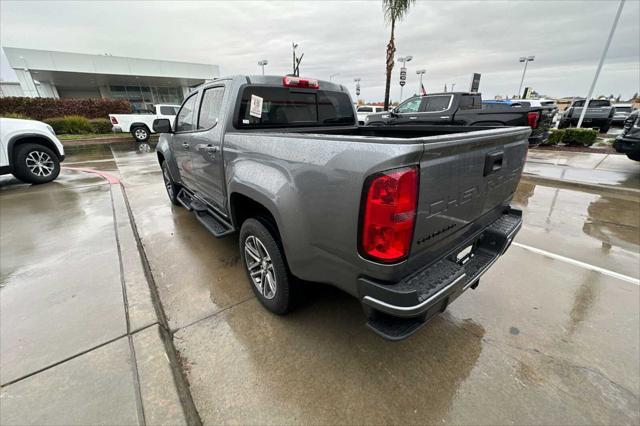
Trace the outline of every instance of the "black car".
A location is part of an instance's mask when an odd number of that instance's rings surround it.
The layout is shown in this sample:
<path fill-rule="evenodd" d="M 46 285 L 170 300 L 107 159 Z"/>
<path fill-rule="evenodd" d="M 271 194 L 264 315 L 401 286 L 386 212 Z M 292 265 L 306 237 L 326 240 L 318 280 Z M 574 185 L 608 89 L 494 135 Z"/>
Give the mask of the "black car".
<path fill-rule="evenodd" d="M 552 110 L 521 104 L 499 108 L 492 108 L 485 106 L 479 93 L 459 92 L 445 92 L 413 97 L 407 100 L 392 110 L 367 116 L 365 122 L 365 126 L 396 126 L 400 125 L 409 126 L 463 126 L 486 127 L 517 126 L 529 126 L 533 130 L 528 140 L 532 144 L 540 143 L 547 138 L 551 122 Z"/>
<path fill-rule="evenodd" d="M 614 149 L 619 152 L 626 154 L 628 158 L 636 161 L 640 161 L 640 116 L 639 111 L 634 111 L 625 121 L 622 133 L 618 135 L 613 145 Z"/>

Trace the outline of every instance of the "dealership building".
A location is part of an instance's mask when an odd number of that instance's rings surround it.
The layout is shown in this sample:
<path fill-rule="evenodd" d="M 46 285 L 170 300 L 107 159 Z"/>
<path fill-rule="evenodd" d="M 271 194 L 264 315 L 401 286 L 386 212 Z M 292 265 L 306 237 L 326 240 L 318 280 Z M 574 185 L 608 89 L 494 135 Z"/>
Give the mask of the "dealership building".
<path fill-rule="evenodd" d="M 219 65 L 154 60 L 106 55 L 97 55 L 43 50 L 3 47 L 9 66 L 16 72 L 17 82 L 0 81 L 0 97 L 15 96 L 61 98 L 100 98 L 125 99 L 130 102 L 134 110 L 150 109 L 151 105 L 164 103 L 179 104 L 192 88 L 206 81 L 219 77 Z"/>

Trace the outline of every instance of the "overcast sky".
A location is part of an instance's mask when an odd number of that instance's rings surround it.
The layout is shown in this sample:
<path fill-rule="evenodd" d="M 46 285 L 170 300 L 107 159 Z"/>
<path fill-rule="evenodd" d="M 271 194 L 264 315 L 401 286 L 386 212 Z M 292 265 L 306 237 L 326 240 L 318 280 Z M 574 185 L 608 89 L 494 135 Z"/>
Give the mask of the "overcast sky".
<path fill-rule="evenodd" d="M 334 79 L 354 90 L 353 78 L 361 77 L 361 97 L 369 101 L 381 100 L 384 92 L 385 52 L 390 30 L 384 24 L 381 1 L 321 1 L 253 2 L 245 1 L 191 2 L 118 2 L 114 1 L 36 2 L 1 0 L 0 5 L 0 45 L 5 46 L 160 59 L 219 64 L 222 75 L 259 73 L 258 60 L 268 59 L 267 73 L 281 75 L 291 72 L 291 41 L 296 41 L 304 55 L 300 75 L 324 79 L 335 73 Z M 486 99 L 498 94 L 511 95 L 517 91 L 522 72 L 518 57 L 535 54 L 535 61 L 528 66 L 525 85 L 550 96 L 585 96 L 594 73 L 618 6 L 618 1 L 450 1 L 418 1 L 396 29 L 397 54 L 415 57 L 408 65 L 408 82 L 404 93 L 415 92 L 419 84 L 415 69 L 426 68 L 424 84 L 428 92 L 442 91 L 444 83 L 456 83 L 456 89 L 468 90 L 473 71 L 482 74 L 480 89 Z M 625 99 L 640 91 L 640 1 L 629 0 L 626 4 L 595 91 L 597 95 L 621 94 Z M 392 84 L 392 99 L 399 96 L 399 66 L 395 66 Z M 16 81 L 2 53 L 1 78 Z"/>

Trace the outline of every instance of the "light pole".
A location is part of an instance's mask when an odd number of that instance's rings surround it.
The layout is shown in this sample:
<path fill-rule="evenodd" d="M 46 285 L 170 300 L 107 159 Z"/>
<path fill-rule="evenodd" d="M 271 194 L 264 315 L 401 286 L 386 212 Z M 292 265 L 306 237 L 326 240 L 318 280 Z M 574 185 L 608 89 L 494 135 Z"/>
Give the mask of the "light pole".
<path fill-rule="evenodd" d="M 403 88 L 405 83 L 406 85 L 405 79 L 406 81 L 406 62 L 412 61 L 413 57 L 409 55 L 404 57 L 399 57 L 397 58 L 398 62 L 402 62 L 400 82 L 401 88 L 400 97 L 399 102 L 402 102 L 403 94 Z M 403 76 L 403 72 L 405 73 Z"/>
<path fill-rule="evenodd" d="M 358 103 L 358 97 L 360 94 L 360 84 L 361 78 L 354 78 L 354 82 L 356 83 L 356 91 L 355 89 L 356 95 L 356 100 Z"/>
<path fill-rule="evenodd" d="M 421 96 L 422 94 L 422 88 L 423 76 L 426 72 L 426 70 L 425 69 L 421 69 L 416 71 L 416 75 L 417 73 L 420 77 L 418 92 Z"/>
<path fill-rule="evenodd" d="M 528 63 L 534 61 L 535 57 L 536 56 L 530 56 L 526 57 L 520 57 L 518 62 L 523 63 L 524 61 L 524 67 L 522 76 L 519 88 L 517 94 L 518 98 L 520 98 L 523 84 L 527 68 Z"/>
<path fill-rule="evenodd" d="M 264 75 L 264 68 L 267 64 L 268 66 L 268 61 L 265 59 L 261 60 L 257 63 L 257 65 L 262 67 L 262 75 Z"/>
<path fill-rule="evenodd" d="M 595 86 L 609 47 L 620 17 L 625 1 L 626 0 L 621 0 L 615 17 L 612 26 L 608 39 L 606 43 L 599 63 L 592 83 L 583 108 L 578 122 L 577 124 L 577 128 L 580 128 L 581 126 L 594 90 Z"/>
<path fill-rule="evenodd" d="M 333 77 L 337 76 L 340 74 L 338 73 L 334 73 L 329 76 L 330 81 L 332 81 Z"/>

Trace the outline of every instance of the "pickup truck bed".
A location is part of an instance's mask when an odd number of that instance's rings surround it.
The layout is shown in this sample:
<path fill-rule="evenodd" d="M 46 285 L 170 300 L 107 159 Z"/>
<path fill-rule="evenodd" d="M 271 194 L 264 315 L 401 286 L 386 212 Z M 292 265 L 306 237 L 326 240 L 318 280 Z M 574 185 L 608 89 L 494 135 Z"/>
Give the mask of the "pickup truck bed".
<path fill-rule="evenodd" d="M 483 129 L 453 126 L 358 127 L 348 95 L 339 108 L 351 108 L 352 121 L 349 125 L 265 127 L 244 112 L 243 100 L 258 93 L 264 98 L 263 114 L 271 114 L 269 108 L 281 108 L 285 101 L 267 99 L 268 89 L 282 85 L 272 77 L 246 77 L 212 82 L 196 91 L 195 96 L 209 88 L 225 88 L 226 104 L 212 129 L 192 132 L 162 133 L 157 149 L 169 197 L 195 212 L 197 218 L 217 237 L 239 230 L 241 252 L 256 294 L 265 307 L 280 314 L 287 310 L 267 288 L 262 276 L 258 282 L 252 274 L 252 238 L 259 237 L 270 256 L 261 256 L 262 261 L 281 257 L 287 273 L 275 273 L 278 285 L 293 291 L 286 276 L 333 285 L 358 298 L 364 306 L 369 327 L 387 339 L 405 339 L 467 288 L 475 287 L 481 274 L 505 251 L 521 225 L 520 213 L 509 205 L 520 178 L 528 146 L 529 127 L 506 127 Z M 339 99 L 347 89 L 329 82 L 321 82 L 328 98 Z M 294 114 L 299 118 L 301 102 L 296 101 Z M 258 222 L 264 225 L 262 233 L 255 231 Z M 164 131 L 172 131 L 169 123 L 164 123 Z M 269 247 L 268 238 L 277 242 Z"/>

